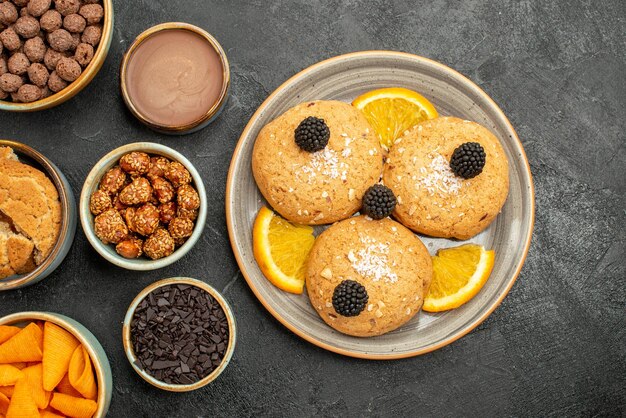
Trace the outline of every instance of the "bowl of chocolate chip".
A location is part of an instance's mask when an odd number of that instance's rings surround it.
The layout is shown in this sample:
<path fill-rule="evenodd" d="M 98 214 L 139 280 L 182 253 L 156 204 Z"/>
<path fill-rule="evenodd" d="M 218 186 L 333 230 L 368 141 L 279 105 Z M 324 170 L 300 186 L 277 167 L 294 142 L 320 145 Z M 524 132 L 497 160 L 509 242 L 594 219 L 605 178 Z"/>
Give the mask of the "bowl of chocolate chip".
<path fill-rule="evenodd" d="M 123 327 L 123 346 L 128 359 L 135 371 L 147 382 L 160 389 L 175 392 L 185 392 L 198 389 L 215 380 L 226 368 L 233 354 L 236 340 L 236 325 L 232 310 L 221 294 L 204 282 L 190 278 L 170 278 L 152 284 L 139 293 L 128 308 Z"/>
<path fill-rule="evenodd" d="M 0 3 L 0 110 L 24 112 L 47 109 L 67 101 L 91 82 L 102 66 L 108 53 L 113 33 L 113 0 L 7 0 Z"/>
<path fill-rule="evenodd" d="M 112 151 L 101 159 L 90 172 L 83 186 L 79 208 L 81 224 L 89 242 L 100 255 L 117 266 L 131 270 L 153 270 L 172 264 L 188 253 L 198 240 L 204 228 L 207 214 L 206 193 L 199 173 L 183 155 L 168 147 L 156 143 L 141 142 L 126 145 Z"/>

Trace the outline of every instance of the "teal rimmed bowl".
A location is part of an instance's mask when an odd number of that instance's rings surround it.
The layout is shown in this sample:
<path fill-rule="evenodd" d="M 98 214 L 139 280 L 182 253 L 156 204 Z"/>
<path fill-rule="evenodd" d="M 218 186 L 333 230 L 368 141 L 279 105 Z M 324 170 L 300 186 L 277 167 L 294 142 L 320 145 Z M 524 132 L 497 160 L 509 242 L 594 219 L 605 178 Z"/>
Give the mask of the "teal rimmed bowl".
<path fill-rule="evenodd" d="M 52 273 L 61 263 L 69 252 L 74 239 L 77 221 L 77 214 L 75 198 L 68 180 L 54 163 L 34 149 L 20 142 L 0 139 L 0 146 L 7 146 L 13 149 L 21 162 L 32 166 L 44 172 L 56 187 L 61 205 L 61 226 L 59 236 L 55 245 L 46 259 L 36 269 L 29 273 L 21 275 L 16 275 L 0 280 L 0 291 L 16 289 L 34 284 L 42 280 Z"/>
<path fill-rule="evenodd" d="M 26 326 L 27 323 L 39 320 L 53 323 L 63 328 L 76 337 L 85 348 L 89 354 L 95 371 L 98 388 L 97 400 L 98 407 L 92 418 L 100 418 L 105 417 L 109 408 L 112 395 L 112 373 L 107 356 L 103 348 L 97 339 L 88 329 L 78 322 L 70 318 L 60 314 L 47 312 L 30 311 L 11 314 L 4 317 L 0 318 L 0 325 Z"/>
<path fill-rule="evenodd" d="M 79 209 L 81 224 L 89 242 L 100 255 L 113 264 L 129 270 L 146 271 L 165 267 L 177 261 L 190 251 L 199 239 L 204 229 L 207 215 L 207 201 L 206 192 L 200 174 L 186 157 L 173 149 L 163 145 L 147 142 L 138 142 L 125 145 L 115 149 L 98 161 L 87 177 L 83 186 L 80 198 Z M 174 251 L 172 255 L 154 261 L 144 257 L 136 259 L 128 259 L 121 256 L 115 251 L 115 245 L 103 244 L 95 234 L 94 227 L 94 218 L 89 209 L 90 196 L 98 189 L 100 179 L 109 169 L 118 164 L 120 158 L 131 151 L 139 151 L 163 156 L 171 160 L 180 162 L 190 173 L 193 180 L 192 184 L 196 189 L 200 198 L 200 206 L 199 211 L 192 234 L 182 246 Z"/>

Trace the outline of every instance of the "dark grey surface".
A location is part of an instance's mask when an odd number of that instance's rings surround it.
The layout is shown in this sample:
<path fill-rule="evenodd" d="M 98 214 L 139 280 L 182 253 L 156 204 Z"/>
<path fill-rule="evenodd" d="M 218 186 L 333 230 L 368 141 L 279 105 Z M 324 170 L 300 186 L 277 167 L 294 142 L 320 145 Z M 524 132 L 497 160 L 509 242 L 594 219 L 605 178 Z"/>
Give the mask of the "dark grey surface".
<path fill-rule="evenodd" d="M 210 199 L 209 219 L 202 239 L 185 259 L 163 270 L 144 273 L 128 272 L 109 265 L 89 245 L 79 227 L 73 249 L 59 269 L 44 282 L 24 290 L 0 294 L 0 315 L 26 310 L 48 310 L 69 315 L 90 328 L 106 348 L 114 374 L 114 390 L 110 413 L 111 417 L 296 415 L 501 416 L 624 416 L 626 409 L 626 180 L 626 124 L 623 113 L 626 106 L 626 4 L 622 1 L 432 1 L 428 2 L 346 1 L 142 1 L 115 1 L 115 32 L 108 60 L 95 80 L 73 100 L 55 109 L 34 114 L 0 114 L 0 137 L 16 139 L 33 146 L 53 160 L 69 179 L 77 196 L 90 167 L 109 150 L 131 141 L 146 140 L 166 144 L 184 153 L 201 171 Z M 226 176 L 232 151 L 248 118 L 265 97 L 288 77 L 315 62 L 342 53 L 367 49 L 401 50 L 433 58 L 459 70 L 480 85 L 506 112 L 525 146 L 535 179 L 537 212 L 532 248 L 518 281 L 500 307 L 476 330 L 446 348 L 417 358 L 388 362 L 356 360 L 325 352 L 292 334 L 265 311 L 244 282 L 230 250 L 223 207 Z M 169 394 L 155 390 L 134 374 L 123 353 L 120 328 L 127 306 L 142 288 L 158 279 L 177 275 L 197 277 L 222 290 L 233 306 L 239 323 L 239 341 L 232 363 L 217 382 L 192 394 Z M 182 20 L 207 28 L 222 43 L 232 64 L 232 98 L 219 120 L 201 132 L 179 139 L 149 132 L 127 112 L 118 92 L 118 67 L 123 52 L 138 33 L 155 23 Z"/>

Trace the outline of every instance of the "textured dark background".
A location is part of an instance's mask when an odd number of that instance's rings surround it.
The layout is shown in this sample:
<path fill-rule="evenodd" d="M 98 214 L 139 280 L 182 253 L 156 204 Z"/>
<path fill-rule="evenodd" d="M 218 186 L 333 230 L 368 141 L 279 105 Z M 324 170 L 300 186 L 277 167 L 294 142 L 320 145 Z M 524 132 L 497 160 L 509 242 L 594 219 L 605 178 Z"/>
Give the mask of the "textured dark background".
<path fill-rule="evenodd" d="M 26 310 L 47 310 L 70 315 L 91 329 L 107 351 L 115 377 L 110 417 L 266 416 L 329 415 L 354 416 L 624 416 L 626 409 L 626 121 L 626 3 L 622 1 L 432 1 L 420 3 L 411 1 L 209 1 L 115 0 L 115 29 L 110 54 L 98 77 L 79 95 L 57 109 L 33 114 L 0 114 L 0 136 L 31 144 L 54 161 L 68 177 L 77 196 L 90 167 L 105 153 L 123 144 L 139 140 L 157 141 L 183 152 L 202 173 L 210 199 L 209 218 L 201 240 L 188 256 L 166 269 L 144 273 L 124 271 L 107 263 L 88 245 L 80 226 L 71 252 L 57 271 L 43 282 L 28 289 L 0 294 L 0 315 Z M 341 53 L 370 49 L 402 50 L 432 58 L 453 67 L 480 85 L 504 109 L 524 144 L 534 176 L 537 208 L 536 225 L 530 256 L 510 294 L 488 320 L 464 338 L 436 352 L 402 361 L 376 362 L 351 359 L 323 351 L 292 334 L 265 311 L 244 282 L 230 250 L 224 214 L 225 184 L 231 153 L 248 118 L 269 93 L 290 76 L 313 63 Z M 231 364 L 215 384 L 190 394 L 170 394 L 153 389 L 134 373 L 122 352 L 121 325 L 128 304 L 141 289 L 155 280 L 176 275 L 197 277 L 222 290 L 233 306 L 239 323 L 239 342 Z M 128 113 L 118 92 L 118 69 L 122 53 L 138 33 L 157 23 L 179 20 L 199 25 L 215 35 L 230 56 L 233 94 L 223 115 L 204 131 L 184 137 L 172 138 L 150 132 Z"/>

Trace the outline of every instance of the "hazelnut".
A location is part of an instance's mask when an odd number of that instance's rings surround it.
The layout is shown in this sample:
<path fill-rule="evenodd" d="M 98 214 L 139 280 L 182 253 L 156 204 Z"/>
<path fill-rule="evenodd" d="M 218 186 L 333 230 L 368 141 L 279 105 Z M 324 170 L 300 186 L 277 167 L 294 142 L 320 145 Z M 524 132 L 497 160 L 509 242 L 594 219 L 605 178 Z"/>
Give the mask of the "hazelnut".
<path fill-rule="evenodd" d="M 166 203 L 174 199 L 175 194 L 175 190 L 173 186 L 166 180 L 160 177 L 154 177 L 151 184 L 155 193 L 159 203 Z"/>
<path fill-rule="evenodd" d="M 25 41 L 24 46 L 24 54 L 28 57 L 29 61 L 35 63 L 42 62 L 44 58 L 46 50 L 46 47 L 42 38 L 38 37 L 34 37 Z"/>
<path fill-rule="evenodd" d="M 94 50 L 92 46 L 86 43 L 79 43 L 76 48 L 74 58 L 82 67 L 86 67 L 90 63 L 93 58 L 94 54 Z"/>
<path fill-rule="evenodd" d="M 141 235 L 148 236 L 154 233 L 159 225 L 159 211 L 154 205 L 147 203 L 140 207 L 135 211 L 132 223 L 134 227 L 133 230 Z"/>
<path fill-rule="evenodd" d="M 129 207 L 123 204 L 119 201 L 119 197 L 118 195 L 113 198 L 113 202 L 112 203 L 114 208 L 119 211 L 121 215 L 124 216 L 126 212 Z"/>
<path fill-rule="evenodd" d="M 28 13 L 32 16 L 38 17 L 43 15 L 47 11 L 48 11 L 51 5 L 51 0 L 29 0 L 27 7 Z"/>
<path fill-rule="evenodd" d="M 72 14 L 77 13 L 80 8 L 80 0 L 54 0 L 55 8 L 61 15 L 66 16 Z"/>
<path fill-rule="evenodd" d="M 82 33 L 87 25 L 85 18 L 78 14 L 71 14 L 64 17 L 63 22 L 63 27 L 68 31 L 74 33 Z"/>
<path fill-rule="evenodd" d="M 66 56 L 64 53 L 56 51 L 51 48 L 47 49 L 44 55 L 44 63 L 50 72 L 56 69 L 56 65 L 57 65 L 60 59 Z"/>
<path fill-rule="evenodd" d="M 186 184 L 178 188 L 177 193 L 177 201 L 178 207 L 183 209 L 190 210 L 194 210 L 199 208 L 200 204 L 200 199 L 198 194 L 196 190 L 190 185 Z"/>
<path fill-rule="evenodd" d="M 8 2 L 0 3 L 0 24 L 7 25 L 7 26 L 15 22 L 18 18 L 18 13 L 17 9 L 13 3 L 6 1 Z"/>
<path fill-rule="evenodd" d="M 148 180 L 142 177 L 138 177 L 129 185 L 123 188 L 119 195 L 119 198 L 122 203 L 126 205 L 136 205 L 148 202 L 152 194 L 152 188 Z"/>
<path fill-rule="evenodd" d="M 192 235 L 194 224 L 191 220 L 184 218 L 175 218 L 169 223 L 168 230 L 173 239 L 177 239 L 186 238 Z"/>
<path fill-rule="evenodd" d="M 183 185 L 191 182 L 191 176 L 189 172 L 181 163 L 175 161 L 170 163 L 165 171 L 165 176 L 172 184 L 176 189 Z"/>
<path fill-rule="evenodd" d="M 47 86 L 49 75 L 49 73 L 45 66 L 39 63 L 35 63 L 30 65 L 28 69 L 28 75 L 31 82 L 35 85 L 41 88 Z"/>
<path fill-rule="evenodd" d="M 48 34 L 48 42 L 51 48 L 57 51 L 62 52 L 67 51 L 71 46 L 73 42 L 72 36 L 69 32 L 64 29 L 58 29 Z"/>
<path fill-rule="evenodd" d="M 76 60 L 72 58 L 64 57 L 59 60 L 56 67 L 56 71 L 61 78 L 68 82 L 72 82 L 78 78 L 82 72 L 82 69 Z"/>
<path fill-rule="evenodd" d="M 67 87 L 68 83 L 64 80 L 60 78 L 56 71 L 52 71 L 49 76 L 47 85 L 50 90 L 55 93 L 60 91 Z"/>
<path fill-rule="evenodd" d="M 17 75 L 9 73 L 6 73 L 0 76 L 0 87 L 4 92 L 11 93 L 17 92 L 19 88 L 23 85 L 23 81 L 21 77 Z"/>
<path fill-rule="evenodd" d="M 81 41 L 89 44 L 95 47 L 100 42 L 102 31 L 101 27 L 97 25 L 91 25 L 86 27 L 81 36 Z"/>
<path fill-rule="evenodd" d="M 19 36 L 13 28 L 9 27 L 0 33 L 0 41 L 7 50 L 12 51 L 16 51 L 23 45 L 19 37 Z M 1 4 L 6 4 L 5 2 Z"/>
<path fill-rule="evenodd" d="M 89 207 L 92 214 L 96 216 L 104 212 L 112 207 L 112 202 L 110 197 L 108 193 L 100 189 L 93 193 L 90 199 Z"/>
<path fill-rule="evenodd" d="M 175 243 L 168 231 L 162 228 L 158 228 L 150 237 L 148 237 L 144 243 L 143 250 L 147 256 L 154 260 L 162 258 L 171 255 L 174 251 L 175 247 Z"/>
<path fill-rule="evenodd" d="M 168 202 L 160 205 L 159 206 L 160 221 L 164 224 L 168 224 L 172 219 L 176 218 L 177 206 L 175 202 Z"/>
<path fill-rule="evenodd" d="M 103 176 L 100 182 L 100 189 L 101 189 L 112 195 L 116 195 L 122 189 L 125 184 L 126 180 L 126 175 L 119 166 L 116 166 L 106 172 Z"/>
<path fill-rule="evenodd" d="M 34 17 L 26 15 L 19 18 L 15 23 L 13 27 L 16 33 L 23 38 L 31 38 L 38 35 L 40 30 L 40 25 L 38 20 Z"/>
<path fill-rule="evenodd" d="M 177 217 L 182 218 L 191 219 L 189 220 L 195 221 L 197 218 L 198 214 L 198 210 L 189 210 L 184 208 L 178 207 L 177 210 Z"/>
<path fill-rule="evenodd" d="M 131 259 L 140 257 L 143 252 L 142 250 L 143 242 L 139 237 L 132 236 L 127 239 L 118 243 L 116 246 L 116 252 L 123 257 Z"/>
<path fill-rule="evenodd" d="M 47 32 L 52 32 L 62 27 L 62 21 L 63 17 L 58 11 L 54 10 L 48 10 L 41 16 L 40 21 L 40 27 Z"/>
<path fill-rule="evenodd" d="M 19 52 L 14 54 L 9 58 L 7 63 L 9 71 L 14 74 L 21 75 L 25 74 L 28 70 L 29 65 L 30 67 L 30 62 L 24 53 Z"/>
<path fill-rule="evenodd" d="M 99 4 L 86 4 L 81 7 L 79 11 L 80 15 L 85 18 L 88 24 L 95 24 L 100 22 L 104 16 L 104 12 L 103 7 Z"/>
<path fill-rule="evenodd" d="M 170 163 L 170 162 L 167 158 L 160 156 L 150 157 L 150 164 L 149 169 L 146 175 L 150 179 L 157 177 L 165 177 L 165 171 Z"/>
<path fill-rule="evenodd" d="M 94 221 L 94 230 L 97 237 L 105 244 L 112 243 L 116 244 L 125 239 L 128 235 L 129 231 L 120 214 L 115 209 L 111 208 L 96 217 Z"/>
<path fill-rule="evenodd" d="M 143 174 L 147 173 L 149 166 L 150 162 L 150 158 L 147 153 L 139 152 L 131 152 L 121 157 L 119 162 L 121 169 L 133 176 L 143 175 Z"/>

